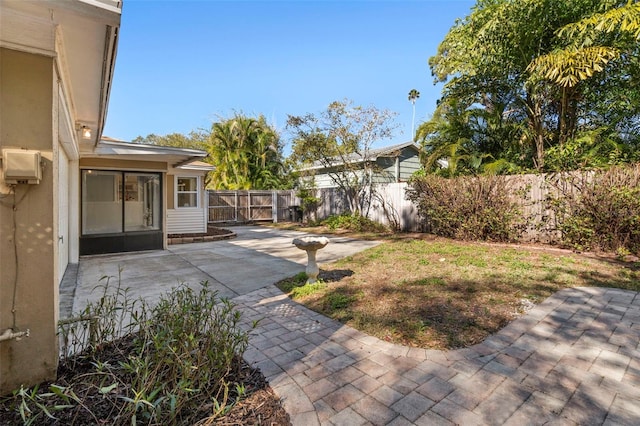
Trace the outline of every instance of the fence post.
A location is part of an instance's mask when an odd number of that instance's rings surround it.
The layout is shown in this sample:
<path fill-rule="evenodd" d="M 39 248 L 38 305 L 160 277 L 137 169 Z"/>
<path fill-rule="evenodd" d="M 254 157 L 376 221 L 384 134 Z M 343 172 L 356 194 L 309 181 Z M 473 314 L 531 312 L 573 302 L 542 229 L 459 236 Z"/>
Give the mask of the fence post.
<path fill-rule="evenodd" d="M 235 221 L 237 224 L 238 220 L 238 207 L 239 209 L 238 202 L 238 191 L 235 191 L 234 195 L 235 201 L 235 209 L 234 207 L 235 215 Z"/>
<path fill-rule="evenodd" d="M 204 213 L 205 211 L 204 218 L 204 225 L 205 233 L 208 232 L 209 214 L 209 191 L 208 191 L 205 186 L 204 196 L 205 194 L 204 205 Z"/>
<path fill-rule="evenodd" d="M 272 215 L 273 223 L 277 223 L 278 221 L 278 191 L 273 189 L 272 194 Z"/>

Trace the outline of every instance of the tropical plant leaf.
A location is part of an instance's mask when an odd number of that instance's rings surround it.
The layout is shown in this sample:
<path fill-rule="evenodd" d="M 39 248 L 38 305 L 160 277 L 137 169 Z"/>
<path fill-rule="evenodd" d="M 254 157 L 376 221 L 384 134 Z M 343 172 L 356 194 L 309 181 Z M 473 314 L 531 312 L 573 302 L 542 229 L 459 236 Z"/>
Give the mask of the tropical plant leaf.
<path fill-rule="evenodd" d="M 590 40 L 590 36 L 595 32 L 599 32 L 610 33 L 618 31 L 630 33 L 637 39 L 640 39 L 640 3 L 630 1 L 626 5 L 621 7 L 612 9 L 602 13 L 596 13 L 580 21 L 565 26 L 558 31 L 558 35 L 570 38 L 582 37 L 586 40 Z"/>
<path fill-rule="evenodd" d="M 531 62 L 527 69 L 534 76 L 550 80 L 563 87 L 572 87 L 582 81 L 587 79 L 597 72 L 602 72 L 607 63 L 618 58 L 621 53 L 613 47 L 597 46 L 583 48 L 559 50 L 538 57 Z"/>

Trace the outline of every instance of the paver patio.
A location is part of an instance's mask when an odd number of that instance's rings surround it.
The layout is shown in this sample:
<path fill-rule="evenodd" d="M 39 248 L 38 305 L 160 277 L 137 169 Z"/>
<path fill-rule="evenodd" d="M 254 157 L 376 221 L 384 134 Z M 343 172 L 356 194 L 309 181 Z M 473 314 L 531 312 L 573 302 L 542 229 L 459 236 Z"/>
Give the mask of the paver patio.
<path fill-rule="evenodd" d="M 560 291 L 480 344 L 461 350 L 439 351 L 405 347 L 382 341 L 316 313 L 291 300 L 271 283 L 305 270 L 306 254 L 291 245 L 291 240 L 302 233 L 253 227 L 241 227 L 235 240 L 173 246 L 167 251 L 83 258 L 77 270 L 70 269 L 61 290 L 61 312 L 79 309 L 99 294 L 93 289 L 101 276 L 117 274 L 121 266 L 124 284 L 133 288 L 133 294 L 152 299 L 182 281 L 194 284 L 205 278 L 224 296 L 231 297 L 243 314 L 245 328 L 254 320 L 260 320 L 245 354 L 246 361 L 260 368 L 290 415 L 294 425 L 435 425 L 523 425 L 527 424 L 598 425 L 640 425 L 640 297 L 637 292 L 598 288 L 574 288 Z M 377 244 L 341 238 L 331 238 L 331 244 L 317 254 L 320 265 Z"/>
<path fill-rule="evenodd" d="M 281 397 L 294 425 L 409 425 L 523 425 L 552 424 L 575 425 L 640 425 L 640 296 L 636 292 L 614 289 L 592 288 L 574 288 L 560 291 L 480 344 L 465 349 L 449 351 L 424 350 L 387 343 L 329 319 L 292 301 L 273 285 L 232 299 L 242 311 L 245 327 L 254 320 L 260 320 L 244 358 L 261 369 L 276 393 Z"/>

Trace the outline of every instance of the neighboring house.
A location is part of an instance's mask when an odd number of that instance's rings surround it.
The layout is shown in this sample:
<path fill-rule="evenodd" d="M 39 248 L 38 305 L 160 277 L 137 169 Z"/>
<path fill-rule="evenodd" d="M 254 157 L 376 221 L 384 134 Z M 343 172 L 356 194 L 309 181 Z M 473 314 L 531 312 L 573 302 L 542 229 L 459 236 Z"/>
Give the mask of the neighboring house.
<path fill-rule="evenodd" d="M 59 353 L 57 335 L 59 285 L 69 263 L 77 263 L 82 254 L 165 248 L 174 222 L 183 214 L 193 219 L 187 232 L 202 230 L 205 225 L 206 201 L 202 194 L 203 180 L 208 166 L 194 162 L 206 156 L 204 151 L 132 144 L 102 138 L 117 50 L 122 2 L 117 0 L 60 0 L 38 1 L 0 0 L 0 204 L 0 394 L 55 377 Z"/>
<path fill-rule="evenodd" d="M 357 168 L 362 170 L 366 169 L 373 170 L 372 183 L 395 183 L 408 181 L 412 174 L 421 168 L 419 157 L 420 148 L 413 142 L 404 143 L 376 149 L 370 149 L 365 159 L 361 154 L 351 154 L 345 160 L 337 159 L 329 166 L 318 164 L 302 169 L 302 171 L 313 176 L 316 188 L 333 188 L 337 186 L 331 176 L 332 173 L 338 173 L 344 169 L 344 163 L 357 164 Z"/>

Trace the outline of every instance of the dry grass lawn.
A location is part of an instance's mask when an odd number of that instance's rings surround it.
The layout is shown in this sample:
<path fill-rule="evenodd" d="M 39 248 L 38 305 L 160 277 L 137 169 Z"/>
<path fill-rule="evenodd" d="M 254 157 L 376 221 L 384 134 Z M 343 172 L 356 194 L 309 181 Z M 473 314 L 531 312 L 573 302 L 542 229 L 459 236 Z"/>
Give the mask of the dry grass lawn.
<path fill-rule="evenodd" d="M 640 262 L 624 262 L 611 257 L 575 254 L 568 251 L 549 248 L 510 246 L 463 242 L 424 236 L 417 238 L 388 237 L 381 245 L 335 263 L 321 265 L 320 283 L 304 286 L 304 274 L 278 283 L 279 287 L 295 300 L 314 310 L 386 341 L 422 348 L 445 349 L 465 347 L 478 343 L 536 304 L 562 288 L 584 286 L 613 287 L 640 291 Z"/>

